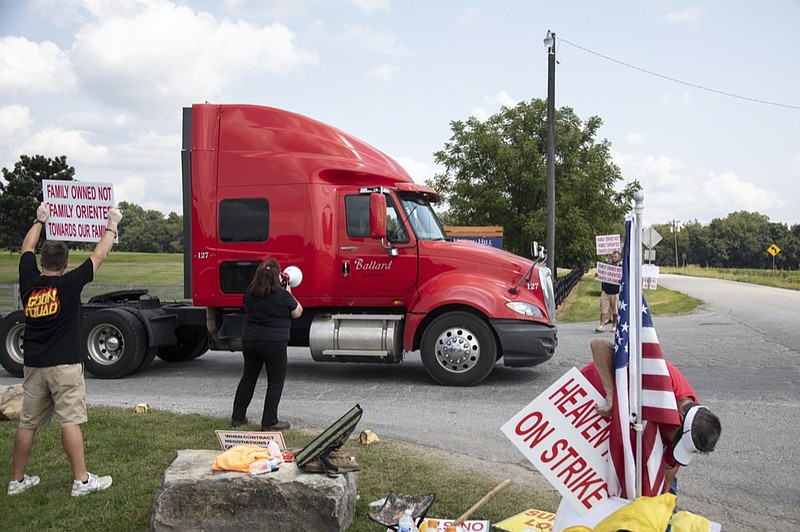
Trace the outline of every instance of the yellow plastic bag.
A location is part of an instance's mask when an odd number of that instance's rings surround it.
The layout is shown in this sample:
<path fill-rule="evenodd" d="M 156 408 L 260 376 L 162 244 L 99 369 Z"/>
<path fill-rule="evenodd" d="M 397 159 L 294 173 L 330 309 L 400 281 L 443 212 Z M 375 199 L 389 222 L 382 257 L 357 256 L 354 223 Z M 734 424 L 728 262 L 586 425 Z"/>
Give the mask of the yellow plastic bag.
<path fill-rule="evenodd" d="M 594 532 L 616 532 L 620 530 L 628 530 L 638 532 L 663 532 L 669 523 L 676 501 L 675 494 L 665 493 L 655 497 L 640 497 L 608 516 L 595 526 Z"/>
<path fill-rule="evenodd" d="M 268 459 L 273 457 L 269 449 L 251 444 L 243 444 L 234 446 L 217 456 L 212 465 L 212 469 L 218 471 L 228 471 L 249 472 L 249 465 L 258 460 Z"/>
<path fill-rule="evenodd" d="M 672 532 L 709 532 L 711 528 L 711 523 L 709 519 L 686 511 L 679 511 L 673 515 L 670 522 L 672 526 Z"/>

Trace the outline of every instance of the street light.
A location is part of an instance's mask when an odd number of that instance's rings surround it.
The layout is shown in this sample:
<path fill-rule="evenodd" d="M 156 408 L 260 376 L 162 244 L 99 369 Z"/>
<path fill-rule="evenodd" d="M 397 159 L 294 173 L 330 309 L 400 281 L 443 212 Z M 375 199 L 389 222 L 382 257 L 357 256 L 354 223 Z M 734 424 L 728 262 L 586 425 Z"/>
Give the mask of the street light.
<path fill-rule="evenodd" d="M 546 189 L 547 205 L 546 232 L 547 266 L 551 271 L 554 279 L 558 277 L 555 267 L 555 170 L 554 166 L 555 154 L 555 125 L 554 121 L 555 107 L 555 75 L 556 55 L 555 34 L 548 30 L 547 35 L 543 42 L 548 52 L 548 77 L 547 100 L 547 174 Z"/>

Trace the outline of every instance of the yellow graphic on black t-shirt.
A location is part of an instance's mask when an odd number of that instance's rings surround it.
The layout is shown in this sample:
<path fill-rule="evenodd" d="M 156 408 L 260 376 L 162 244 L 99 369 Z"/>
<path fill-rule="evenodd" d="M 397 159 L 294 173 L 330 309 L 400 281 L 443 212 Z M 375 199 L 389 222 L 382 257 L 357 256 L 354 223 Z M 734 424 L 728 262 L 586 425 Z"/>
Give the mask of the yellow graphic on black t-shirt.
<path fill-rule="evenodd" d="M 58 297 L 58 289 L 55 287 L 47 287 L 32 291 L 25 306 L 25 315 L 29 318 L 38 318 L 54 316 L 58 314 L 60 309 L 60 301 Z"/>

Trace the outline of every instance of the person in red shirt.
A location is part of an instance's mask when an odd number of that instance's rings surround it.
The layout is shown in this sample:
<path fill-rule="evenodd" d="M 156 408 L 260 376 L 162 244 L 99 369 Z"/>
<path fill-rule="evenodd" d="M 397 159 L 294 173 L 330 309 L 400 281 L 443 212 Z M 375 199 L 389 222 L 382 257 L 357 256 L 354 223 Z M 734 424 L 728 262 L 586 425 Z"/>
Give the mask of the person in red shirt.
<path fill-rule="evenodd" d="M 713 451 L 721 433 L 721 423 L 718 417 L 706 407 L 699 404 L 697 396 L 688 381 L 678 369 L 669 362 L 665 360 L 671 378 L 673 391 L 681 419 L 681 426 L 662 435 L 664 450 L 665 486 L 675 487 L 673 482 L 679 468 L 688 465 L 697 452 L 705 454 Z M 596 407 L 597 413 L 604 416 L 611 416 L 614 398 L 614 367 L 613 363 L 614 349 L 613 344 L 605 339 L 594 339 L 590 344 L 593 360 L 580 371 L 598 391 L 606 397 L 607 405 Z"/>

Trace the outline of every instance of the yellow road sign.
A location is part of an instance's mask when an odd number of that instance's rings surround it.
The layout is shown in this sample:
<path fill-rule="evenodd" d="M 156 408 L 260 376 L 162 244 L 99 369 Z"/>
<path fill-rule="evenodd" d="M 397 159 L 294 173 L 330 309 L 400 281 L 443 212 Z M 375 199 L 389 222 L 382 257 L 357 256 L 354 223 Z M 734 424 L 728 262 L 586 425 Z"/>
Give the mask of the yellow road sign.
<path fill-rule="evenodd" d="M 767 250 L 773 257 L 778 254 L 781 250 L 776 244 L 772 244 Z"/>

